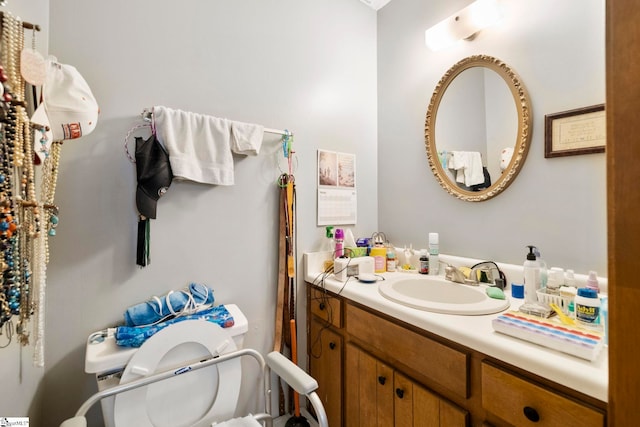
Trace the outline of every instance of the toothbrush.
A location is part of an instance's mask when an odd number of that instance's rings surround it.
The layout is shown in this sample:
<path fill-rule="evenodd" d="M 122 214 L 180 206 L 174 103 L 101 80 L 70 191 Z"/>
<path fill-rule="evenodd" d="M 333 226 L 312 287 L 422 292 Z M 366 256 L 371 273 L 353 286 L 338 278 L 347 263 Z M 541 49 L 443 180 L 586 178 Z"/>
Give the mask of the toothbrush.
<path fill-rule="evenodd" d="M 549 305 L 557 314 L 560 318 L 563 323 L 569 325 L 574 325 L 576 324 L 575 320 L 574 320 L 568 316 L 562 311 L 560 307 L 559 307 L 554 303 L 550 303 Z"/>

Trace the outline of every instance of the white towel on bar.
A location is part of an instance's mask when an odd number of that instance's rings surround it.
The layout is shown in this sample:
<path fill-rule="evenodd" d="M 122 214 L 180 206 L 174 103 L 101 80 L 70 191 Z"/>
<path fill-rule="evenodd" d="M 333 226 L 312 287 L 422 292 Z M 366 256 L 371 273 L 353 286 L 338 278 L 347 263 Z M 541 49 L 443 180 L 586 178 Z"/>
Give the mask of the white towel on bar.
<path fill-rule="evenodd" d="M 258 154 L 262 143 L 263 127 L 240 122 L 234 122 L 226 119 L 159 106 L 153 106 L 153 115 L 157 137 L 167 150 L 174 178 L 209 184 L 222 185 L 234 185 L 234 163 L 232 153 L 243 154 Z"/>
<path fill-rule="evenodd" d="M 231 121 L 231 134 L 232 148 L 233 152 L 238 154 L 257 155 L 259 152 L 264 135 L 264 128 L 262 125 L 245 123 L 236 121 Z"/>

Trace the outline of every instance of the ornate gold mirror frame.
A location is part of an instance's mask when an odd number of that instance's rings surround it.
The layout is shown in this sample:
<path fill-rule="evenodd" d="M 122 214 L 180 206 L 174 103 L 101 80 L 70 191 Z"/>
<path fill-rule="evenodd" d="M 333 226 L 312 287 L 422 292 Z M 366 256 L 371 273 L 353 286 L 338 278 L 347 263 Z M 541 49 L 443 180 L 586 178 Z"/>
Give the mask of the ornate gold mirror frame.
<path fill-rule="evenodd" d="M 493 57 L 485 55 L 475 55 L 463 59 L 450 68 L 439 81 L 434 91 L 427 111 L 425 129 L 425 146 L 430 167 L 438 182 L 448 193 L 465 201 L 478 202 L 487 200 L 496 196 L 506 189 L 513 181 L 521 169 L 529 149 L 531 137 L 531 110 L 528 93 L 516 73 L 505 63 Z M 518 128 L 513 155 L 509 164 L 504 170 L 498 179 L 492 182 L 491 186 L 480 191 L 471 191 L 460 188 L 449 179 L 441 164 L 436 145 L 435 134 L 435 127 L 438 109 L 446 90 L 449 86 L 460 73 L 472 67 L 483 67 L 493 70 L 504 79 L 514 99 L 518 117 Z"/>

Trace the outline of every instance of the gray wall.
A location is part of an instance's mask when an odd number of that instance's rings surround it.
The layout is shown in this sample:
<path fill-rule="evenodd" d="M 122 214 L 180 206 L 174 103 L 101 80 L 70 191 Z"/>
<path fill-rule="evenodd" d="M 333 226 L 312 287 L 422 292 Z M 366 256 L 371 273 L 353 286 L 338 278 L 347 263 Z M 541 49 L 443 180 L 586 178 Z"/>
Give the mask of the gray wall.
<path fill-rule="evenodd" d="M 525 244 L 538 245 L 547 264 L 586 273 L 592 269 L 606 277 L 606 182 L 604 153 L 548 159 L 544 159 L 544 115 L 605 102 L 604 2 L 600 0 L 541 0 L 503 1 L 504 17 L 500 25 L 481 32 L 474 41 L 461 43 L 447 50 L 432 52 L 424 44 L 424 30 L 471 3 L 467 0 L 443 1 L 403 0 L 391 2 L 378 12 L 378 138 L 379 226 L 397 246 L 412 243 L 414 247 L 427 247 L 428 232 L 440 232 L 440 251 L 449 254 L 521 264 L 526 253 Z M 464 202 L 450 195 L 438 185 L 429 168 L 424 145 L 424 123 L 429 100 L 438 81 L 449 68 L 461 59 L 474 54 L 490 55 L 505 61 L 520 77 L 530 94 L 533 116 L 531 148 L 523 168 L 514 183 L 496 198 L 480 203 Z"/>
<path fill-rule="evenodd" d="M 245 344 L 264 352 L 272 348 L 277 267 L 278 159 L 282 157 L 278 136 L 266 136 L 258 157 L 236 158 L 235 185 L 228 188 L 175 182 L 158 206 L 158 219 L 151 222 L 151 265 L 144 269 L 135 267 L 135 237 L 137 218 L 134 200 L 135 170 L 122 149 L 126 132 L 138 123 L 143 108 L 159 105 L 295 131 L 298 253 L 320 244 L 324 227 L 316 227 L 316 151 L 322 149 L 356 154 L 358 163 L 358 222 L 355 234 L 371 234 L 377 226 L 376 12 L 357 0 L 275 0 L 200 0 L 182 4 L 164 0 L 89 2 L 52 0 L 50 50 L 62 62 L 74 65 L 89 83 L 101 107 L 99 123 L 93 134 L 64 144 L 56 200 L 61 210 L 57 236 L 51 240 L 51 259 L 47 273 L 46 366 L 42 412 L 49 427 L 72 415 L 84 399 L 97 389 L 93 377 L 84 373 L 84 347 L 89 333 L 120 322 L 126 307 L 173 289 L 180 289 L 192 281 L 211 285 L 218 303 L 236 303 L 248 317 L 249 329 Z M 4 376 L 0 415 L 37 415 L 37 405 L 32 405 L 36 386 L 18 380 L 18 347 L 0 351 L 0 367 L 11 366 L 11 376 Z M 304 330 L 301 325 L 299 348 L 305 349 Z M 29 357 L 24 357 L 23 370 L 31 372 Z M 299 309 L 299 324 L 305 325 L 304 309 Z M 304 307 L 304 292 L 299 293 L 300 307 Z M 4 399 L 9 389 L 12 399 Z"/>

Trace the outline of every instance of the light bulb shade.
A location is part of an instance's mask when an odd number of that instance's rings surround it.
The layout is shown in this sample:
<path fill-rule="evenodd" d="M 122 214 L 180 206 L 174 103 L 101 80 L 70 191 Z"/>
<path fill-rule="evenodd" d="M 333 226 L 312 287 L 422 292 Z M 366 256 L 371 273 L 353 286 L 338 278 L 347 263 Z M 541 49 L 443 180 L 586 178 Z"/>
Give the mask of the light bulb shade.
<path fill-rule="evenodd" d="M 425 43 L 433 51 L 441 50 L 454 44 L 458 41 L 464 39 L 469 39 L 483 29 L 496 23 L 501 17 L 501 12 L 497 0 L 478 0 L 457 13 L 449 17 L 425 31 Z"/>

